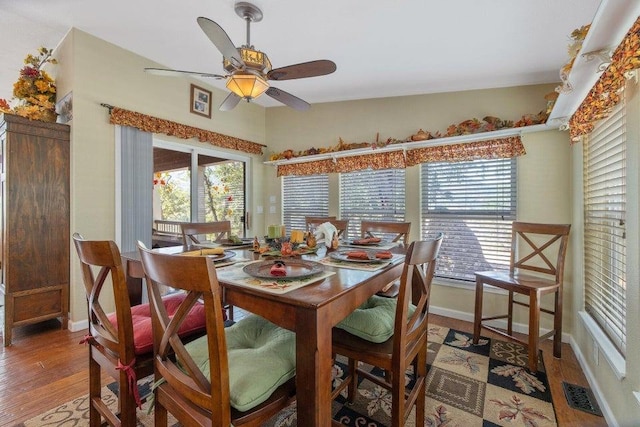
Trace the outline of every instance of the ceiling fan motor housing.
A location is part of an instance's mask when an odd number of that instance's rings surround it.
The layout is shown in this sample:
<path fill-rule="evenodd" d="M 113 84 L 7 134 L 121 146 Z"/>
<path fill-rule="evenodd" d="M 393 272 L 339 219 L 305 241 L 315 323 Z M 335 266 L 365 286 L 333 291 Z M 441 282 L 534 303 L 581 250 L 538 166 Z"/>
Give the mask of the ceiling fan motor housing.
<path fill-rule="evenodd" d="M 253 69 L 263 74 L 267 74 L 272 69 L 272 65 L 267 55 L 260 51 L 243 46 L 237 49 L 247 68 Z M 232 73 L 238 69 L 233 63 L 225 58 L 223 61 L 223 66 L 226 71 Z"/>

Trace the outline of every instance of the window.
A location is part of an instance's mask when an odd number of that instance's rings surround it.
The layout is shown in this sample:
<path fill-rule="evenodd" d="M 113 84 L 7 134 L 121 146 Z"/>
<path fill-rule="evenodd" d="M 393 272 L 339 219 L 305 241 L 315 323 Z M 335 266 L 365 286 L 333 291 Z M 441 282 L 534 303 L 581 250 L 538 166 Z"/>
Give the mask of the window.
<path fill-rule="evenodd" d="M 436 277 L 469 281 L 475 281 L 475 271 L 509 268 L 511 240 L 511 224 L 516 218 L 517 187 L 516 182 L 516 159 L 491 159 L 460 162 L 442 162 L 422 164 L 421 169 L 422 200 L 421 205 L 421 235 L 425 240 L 438 232 L 443 232 L 445 236 L 441 248 L 436 270 Z"/>
<path fill-rule="evenodd" d="M 340 219 L 349 220 L 349 224 L 346 238 L 351 239 L 360 237 L 360 224 L 361 220 L 394 221 L 402 222 L 405 218 L 405 169 L 385 169 L 383 170 L 366 170 L 340 174 Z"/>
<path fill-rule="evenodd" d="M 282 181 L 283 207 L 283 219 L 288 235 L 293 229 L 300 230 L 306 230 L 305 216 L 323 217 L 328 216 L 329 208 L 329 181 L 327 173 L 319 175 L 299 176 L 284 176 Z"/>
<path fill-rule="evenodd" d="M 584 227 L 585 310 L 608 336 L 623 356 L 626 351 L 626 251 L 625 232 L 626 210 L 626 131 L 624 102 L 622 101 L 609 117 L 599 122 L 593 131 L 585 140 L 583 157 L 584 209 L 585 222 Z"/>

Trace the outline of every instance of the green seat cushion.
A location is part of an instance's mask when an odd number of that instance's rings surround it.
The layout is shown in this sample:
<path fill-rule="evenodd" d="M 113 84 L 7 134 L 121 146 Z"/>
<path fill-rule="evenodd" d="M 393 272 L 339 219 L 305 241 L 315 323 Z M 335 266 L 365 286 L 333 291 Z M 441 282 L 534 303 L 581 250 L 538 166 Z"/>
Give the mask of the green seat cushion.
<path fill-rule="evenodd" d="M 397 300 L 396 298 L 390 298 L 374 295 L 339 323 L 335 326 L 363 339 L 376 343 L 381 343 L 386 341 L 393 336 L 394 331 Z M 415 307 L 410 305 L 409 310 L 409 316 L 414 312 Z"/>
<path fill-rule="evenodd" d="M 279 327 L 261 317 L 254 315 L 249 315 L 231 326 L 225 329 L 228 354 L 230 399 L 231 406 L 240 411 L 246 411 L 266 401 L 276 388 L 295 376 L 296 359 L 295 348 L 295 333 Z M 207 337 L 205 336 L 185 345 L 185 347 L 206 377 L 210 377 L 207 343 Z"/>

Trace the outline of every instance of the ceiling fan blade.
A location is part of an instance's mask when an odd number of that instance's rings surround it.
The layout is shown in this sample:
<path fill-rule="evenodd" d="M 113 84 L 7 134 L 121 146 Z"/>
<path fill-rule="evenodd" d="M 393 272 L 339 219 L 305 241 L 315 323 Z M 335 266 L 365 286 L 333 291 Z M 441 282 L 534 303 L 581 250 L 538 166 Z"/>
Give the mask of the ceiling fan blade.
<path fill-rule="evenodd" d="M 209 73 L 188 71 L 168 69 L 154 68 L 145 68 L 144 71 L 151 74 L 162 76 L 171 76 L 169 77 L 181 76 L 188 75 L 186 76 L 208 77 L 212 78 L 221 79 L 226 78 L 226 76 L 215 74 Z"/>
<path fill-rule="evenodd" d="M 242 98 L 231 91 L 229 94 L 222 103 L 219 108 L 220 111 L 229 111 L 236 107 L 239 102 Z"/>
<path fill-rule="evenodd" d="M 271 87 L 266 90 L 266 94 L 276 100 L 296 110 L 303 111 L 310 109 L 310 104 L 303 100 L 280 89 L 273 87 Z"/>
<path fill-rule="evenodd" d="M 198 17 L 197 22 L 203 31 L 227 60 L 231 62 L 239 68 L 244 66 L 245 64 L 240 55 L 240 54 L 227 34 L 216 22 L 204 17 Z"/>
<path fill-rule="evenodd" d="M 282 67 L 272 70 L 267 75 L 268 80 L 277 80 L 277 81 L 294 79 L 312 77 L 326 75 L 334 72 L 337 68 L 335 62 L 328 60 L 318 60 Z"/>

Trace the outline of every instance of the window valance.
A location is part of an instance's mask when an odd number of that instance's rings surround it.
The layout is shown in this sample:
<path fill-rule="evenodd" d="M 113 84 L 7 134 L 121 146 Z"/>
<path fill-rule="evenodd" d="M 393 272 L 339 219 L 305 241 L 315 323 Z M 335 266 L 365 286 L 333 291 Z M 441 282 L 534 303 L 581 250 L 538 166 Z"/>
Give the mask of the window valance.
<path fill-rule="evenodd" d="M 139 113 L 116 107 L 109 106 L 110 112 L 110 123 L 112 124 L 133 127 L 143 131 L 168 135 L 177 137 L 183 139 L 197 138 L 200 142 L 205 142 L 218 147 L 235 150 L 247 153 L 262 155 L 262 149 L 264 145 L 207 130 L 202 129 Z"/>
<path fill-rule="evenodd" d="M 520 135 L 502 138 L 472 142 L 415 148 L 415 149 L 391 151 L 326 159 L 297 163 L 290 163 L 277 165 L 277 176 L 299 175 L 299 176 L 329 173 L 342 173 L 368 169 L 400 169 L 424 163 L 448 161 L 453 162 L 485 159 L 510 158 L 526 154 Z"/>
<path fill-rule="evenodd" d="M 577 142 L 581 136 L 588 134 L 593 130 L 595 122 L 608 116 L 620 100 L 620 91 L 624 89 L 625 81 L 628 73 L 640 67 L 640 18 L 638 18 L 615 51 L 610 64 L 593 87 L 571 118 L 569 122 L 570 137 L 572 142 Z"/>
<path fill-rule="evenodd" d="M 483 141 L 419 148 L 407 151 L 406 156 L 407 166 L 412 166 L 423 163 L 438 162 L 451 162 L 468 161 L 482 159 L 511 158 L 526 154 L 520 136 L 513 136 L 504 138 Z"/>

